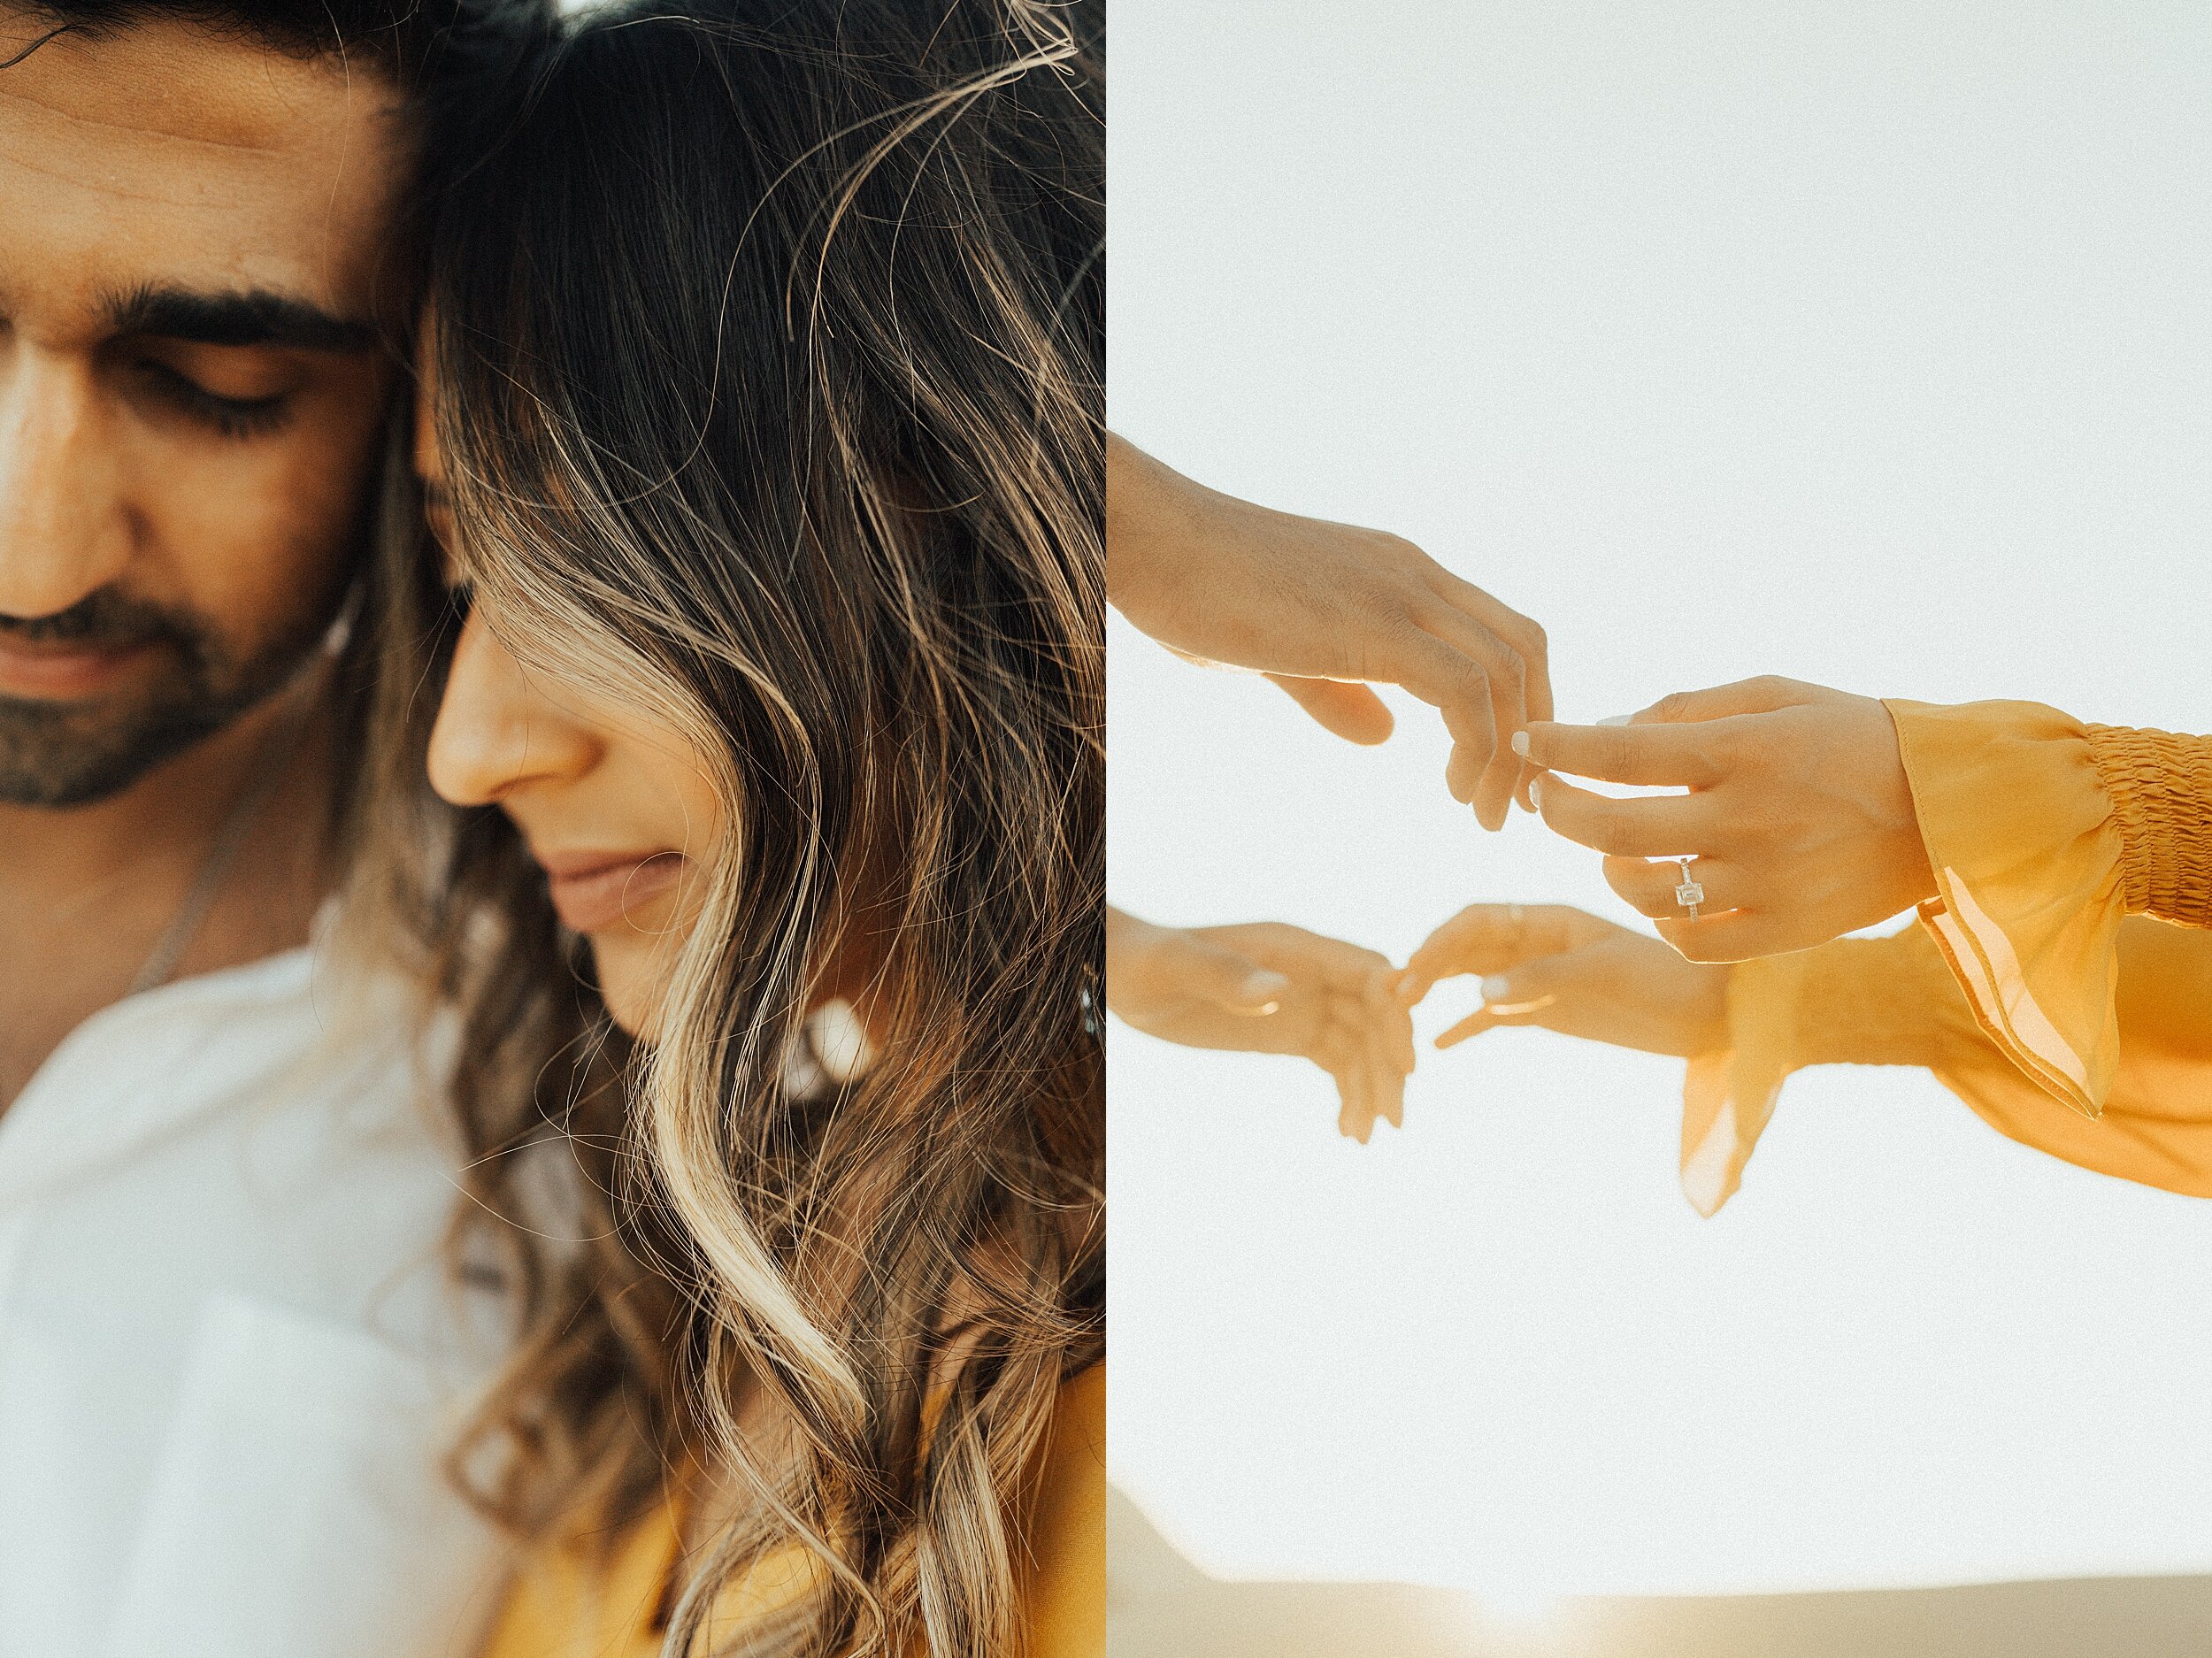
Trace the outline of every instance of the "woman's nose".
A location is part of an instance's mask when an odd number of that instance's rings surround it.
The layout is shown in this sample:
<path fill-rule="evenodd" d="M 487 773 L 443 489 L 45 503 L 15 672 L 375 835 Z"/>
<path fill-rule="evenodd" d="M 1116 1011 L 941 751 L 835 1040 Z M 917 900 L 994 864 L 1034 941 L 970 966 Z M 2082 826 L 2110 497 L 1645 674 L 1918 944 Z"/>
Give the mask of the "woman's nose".
<path fill-rule="evenodd" d="M 495 804 L 524 785 L 575 780 L 591 770 L 600 757 L 600 745 L 590 731 L 534 684 L 530 674 L 475 613 L 471 614 L 459 638 L 430 741 L 427 762 L 430 782 L 439 794 L 458 806 Z"/>

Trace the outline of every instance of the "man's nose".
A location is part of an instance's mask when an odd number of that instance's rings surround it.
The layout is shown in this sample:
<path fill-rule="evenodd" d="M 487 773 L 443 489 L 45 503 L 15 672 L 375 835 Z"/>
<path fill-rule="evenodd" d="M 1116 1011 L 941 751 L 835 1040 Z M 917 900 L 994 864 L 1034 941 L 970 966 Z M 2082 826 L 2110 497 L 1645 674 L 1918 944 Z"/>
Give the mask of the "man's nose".
<path fill-rule="evenodd" d="M 92 365 L 19 346 L 0 357 L 0 615 L 30 619 L 58 613 L 119 577 L 132 555 L 132 534 L 120 495 L 120 462 L 113 418 L 104 406 Z"/>

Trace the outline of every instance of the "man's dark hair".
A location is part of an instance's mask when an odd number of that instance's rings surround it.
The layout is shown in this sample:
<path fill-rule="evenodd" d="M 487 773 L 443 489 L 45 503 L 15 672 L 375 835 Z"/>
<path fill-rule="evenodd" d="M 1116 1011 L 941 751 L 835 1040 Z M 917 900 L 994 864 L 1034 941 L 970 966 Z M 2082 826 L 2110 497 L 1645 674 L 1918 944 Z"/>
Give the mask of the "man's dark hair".
<path fill-rule="evenodd" d="M 440 173 L 459 157 L 475 154 L 484 142 L 483 123 L 506 106 L 503 93 L 518 83 L 557 28 L 553 0 L 37 0 L 52 29 L 99 36 L 159 19 L 186 23 L 297 57 L 354 59 L 390 77 L 406 96 L 412 111 L 427 195 L 435 193 Z"/>

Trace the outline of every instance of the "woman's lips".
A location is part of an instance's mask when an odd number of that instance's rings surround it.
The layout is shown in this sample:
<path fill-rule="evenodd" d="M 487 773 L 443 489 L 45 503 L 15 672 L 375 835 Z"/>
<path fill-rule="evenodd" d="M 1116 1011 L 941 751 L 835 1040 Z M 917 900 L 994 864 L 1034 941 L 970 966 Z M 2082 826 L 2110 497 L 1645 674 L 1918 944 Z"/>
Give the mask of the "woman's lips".
<path fill-rule="evenodd" d="M 680 853 L 663 851 L 641 854 L 574 854 L 543 856 L 539 860 L 547 871 L 550 898 L 563 923 L 573 932 L 588 934 L 605 930 L 665 893 L 680 879 L 686 861 Z"/>

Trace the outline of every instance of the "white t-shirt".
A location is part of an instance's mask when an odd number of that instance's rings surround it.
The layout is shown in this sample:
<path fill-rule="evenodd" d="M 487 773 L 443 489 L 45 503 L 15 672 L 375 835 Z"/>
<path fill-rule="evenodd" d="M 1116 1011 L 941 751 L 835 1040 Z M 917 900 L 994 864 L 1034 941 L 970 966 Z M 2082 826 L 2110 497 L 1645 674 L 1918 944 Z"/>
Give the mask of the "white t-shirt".
<path fill-rule="evenodd" d="M 346 972 L 321 945 L 172 984 L 102 1010 L 69 1035 L 0 1121 L 0 1655 L 26 1658 L 461 1658 L 479 1641 L 497 1593 L 492 1537 L 445 1482 L 439 1465 L 470 1394 L 497 1355 L 497 1309 L 463 1306 L 437 1263 L 441 1238 L 457 1200 L 455 1149 L 445 1142 L 435 1041 L 418 1038 L 400 986 Z"/>

